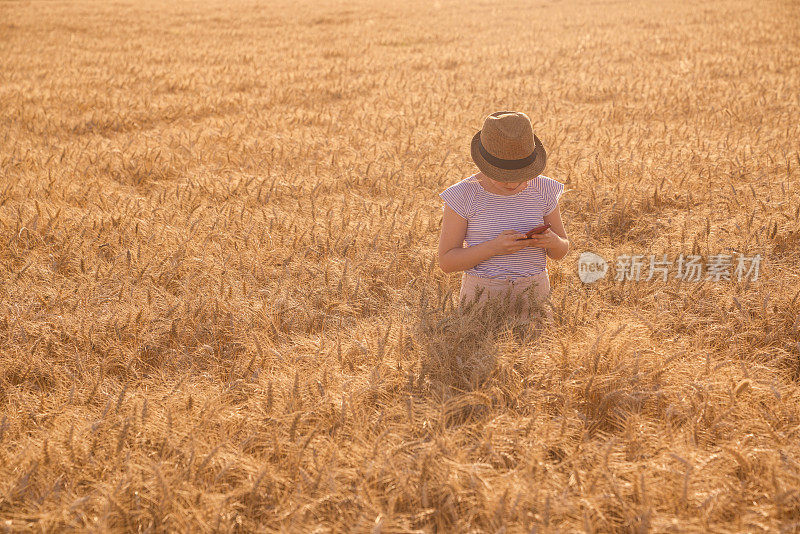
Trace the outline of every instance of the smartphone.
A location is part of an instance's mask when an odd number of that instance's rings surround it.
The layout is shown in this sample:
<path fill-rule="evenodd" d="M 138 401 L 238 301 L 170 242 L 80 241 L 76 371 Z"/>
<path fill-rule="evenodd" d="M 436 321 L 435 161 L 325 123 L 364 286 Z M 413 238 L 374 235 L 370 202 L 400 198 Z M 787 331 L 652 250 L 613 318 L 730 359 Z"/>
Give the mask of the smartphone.
<path fill-rule="evenodd" d="M 542 225 L 535 228 L 531 230 L 525 234 L 528 239 L 532 237 L 534 235 L 543 233 L 551 227 L 551 223 L 546 223 Z"/>

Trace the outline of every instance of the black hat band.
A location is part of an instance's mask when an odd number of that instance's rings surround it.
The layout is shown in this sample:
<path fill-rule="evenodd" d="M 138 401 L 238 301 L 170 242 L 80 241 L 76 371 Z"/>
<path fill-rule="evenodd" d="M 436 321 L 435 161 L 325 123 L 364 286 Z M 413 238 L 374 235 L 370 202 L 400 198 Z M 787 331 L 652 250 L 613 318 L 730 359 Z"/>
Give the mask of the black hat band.
<path fill-rule="evenodd" d="M 506 159 L 498 158 L 489 153 L 482 144 L 479 131 L 476 135 L 478 149 L 481 155 L 485 160 L 486 162 L 495 167 L 505 170 L 518 170 L 528 166 L 534 162 L 536 158 L 536 147 L 534 150 L 529 156 L 519 159 Z"/>

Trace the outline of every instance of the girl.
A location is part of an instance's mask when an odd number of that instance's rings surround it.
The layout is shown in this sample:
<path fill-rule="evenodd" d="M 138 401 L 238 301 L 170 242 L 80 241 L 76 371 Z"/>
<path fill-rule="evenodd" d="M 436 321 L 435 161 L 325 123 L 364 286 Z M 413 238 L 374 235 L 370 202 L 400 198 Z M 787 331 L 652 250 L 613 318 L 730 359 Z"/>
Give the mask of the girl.
<path fill-rule="evenodd" d="M 541 175 L 546 163 L 546 153 L 538 137 L 534 135 L 529 117 L 521 112 L 499 111 L 486 117 L 483 127 L 472 139 L 471 156 L 479 172 L 449 187 L 439 195 L 445 201 L 437 261 L 444 272 L 463 271 L 459 300 L 461 308 L 470 302 L 480 304 L 492 297 L 504 296 L 513 298 L 517 307 L 516 323 L 529 323 L 535 306 L 550 298 L 550 286 L 545 257 L 557 260 L 567 255 L 569 243 L 561 218 L 558 202 L 564 188 L 562 183 Z M 526 232 L 548 222 L 550 229 L 526 239 Z"/>

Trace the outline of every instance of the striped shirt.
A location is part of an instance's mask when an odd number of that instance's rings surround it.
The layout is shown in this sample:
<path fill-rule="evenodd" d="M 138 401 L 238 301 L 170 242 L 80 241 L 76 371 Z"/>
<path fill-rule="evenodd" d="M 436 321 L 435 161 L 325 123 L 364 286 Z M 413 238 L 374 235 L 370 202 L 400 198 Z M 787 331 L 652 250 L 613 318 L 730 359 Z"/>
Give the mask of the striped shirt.
<path fill-rule="evenodd" d="M 523 233 L 543 224 L 543 217 L 552 212 L 556 208 L 564 187 L 562 183 L 542 175 L 532 179 L 523 190 L 511 195 L 502 195 L 489 192 L 480 183 L 475 174 L 449 187 L 439 194 L 445 203 L 467 221 L 465 241 L 467 247 L 474 246 L 497 237 L 502 231 L 510 229 Z M 546 250 L 539 247 L 527 247 L 514 253 L 494 256 L 465 271 L 483 278 L 512 278 L 532 276 L 546 270 Z"/>

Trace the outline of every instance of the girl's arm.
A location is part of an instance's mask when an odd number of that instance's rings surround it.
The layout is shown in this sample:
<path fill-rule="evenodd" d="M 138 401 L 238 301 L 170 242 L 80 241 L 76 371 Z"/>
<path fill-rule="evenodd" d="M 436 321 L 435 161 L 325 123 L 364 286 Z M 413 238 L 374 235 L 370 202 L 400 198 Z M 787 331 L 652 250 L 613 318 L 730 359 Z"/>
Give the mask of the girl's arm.
<path fill-rule="evenodd" d="M 445 203 L 438 253 L 438 262 L 441 269 L 447 273 L 466 270 L 496 255 L 513 253 L 527 246 L 524 234 L 510 230 L 503 231 L 497 238 L 483 242 L 477 245 L 464 248 L 463 243 L 467 228 L 467 221 Z"/>
<path fill-rule="evenodd" d="M 529 240 L 530 246 L 535 246 L 545 248 L 548 257 L 555 260 L 562 259 L 567 253 L 569 249 L 569 242 L 561 217 L 559 204 L 556 204 L 556 208 L 550 213 L 543 217 L 544 223 L 550 223 L 551 227 L 545 232 L 539 235 L 535 235 Z"/>

